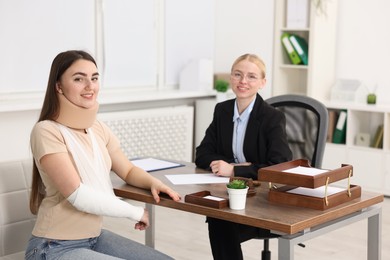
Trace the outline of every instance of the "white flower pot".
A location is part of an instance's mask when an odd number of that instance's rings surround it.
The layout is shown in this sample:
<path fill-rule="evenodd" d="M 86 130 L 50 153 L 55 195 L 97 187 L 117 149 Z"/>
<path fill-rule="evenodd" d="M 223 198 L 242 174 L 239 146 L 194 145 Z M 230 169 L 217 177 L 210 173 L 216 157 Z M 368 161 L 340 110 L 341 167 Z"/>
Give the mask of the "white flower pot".
<path fill-rule="evenodd" d="M 245 208 L 246 200 L 248 189 L 249 187 L 244 188 L 246 189 L 233 189 L 227 188 L 227 189 L 229 196 L 229 207 L 234 210 L 241 210 Z"/>

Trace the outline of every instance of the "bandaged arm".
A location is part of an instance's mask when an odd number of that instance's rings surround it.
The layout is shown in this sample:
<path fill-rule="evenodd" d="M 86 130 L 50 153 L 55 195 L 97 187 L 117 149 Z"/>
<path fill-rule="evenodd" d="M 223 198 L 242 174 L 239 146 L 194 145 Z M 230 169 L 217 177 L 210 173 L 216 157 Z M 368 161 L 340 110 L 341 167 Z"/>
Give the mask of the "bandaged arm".
<path fill-rule="evenodd" d="M 80 185 L 67 199 L 75 208 L 81 211 L 86 212 L 92 214 L 113 217 L 124 217 L 129 218 L 136 221 L 140 221 L 144 213 L 144 208 L 135 206 L 121 200 L 113 195 L 109 194 L 99 191 L 93 189 L 82 183 Z"/>

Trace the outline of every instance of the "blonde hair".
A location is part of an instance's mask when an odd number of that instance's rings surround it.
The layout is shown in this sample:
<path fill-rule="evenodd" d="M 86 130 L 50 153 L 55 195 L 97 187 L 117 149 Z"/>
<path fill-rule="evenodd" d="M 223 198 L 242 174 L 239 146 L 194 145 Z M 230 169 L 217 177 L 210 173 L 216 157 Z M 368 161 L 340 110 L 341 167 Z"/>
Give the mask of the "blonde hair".
<path fill-rule="evenodd" d="M 233 72 L 234 67 L 240 62 L 244 60 L 250 61 L 251 62 L 255 64 L 260 70 L 262 74 L 262 78 L 265 78 L 266 76 L 266 68 L 265 64 L 261 58 L 254 54 L 245 54 L 238 57 L 233 64 L 231 68 L 231 72 Z"/>

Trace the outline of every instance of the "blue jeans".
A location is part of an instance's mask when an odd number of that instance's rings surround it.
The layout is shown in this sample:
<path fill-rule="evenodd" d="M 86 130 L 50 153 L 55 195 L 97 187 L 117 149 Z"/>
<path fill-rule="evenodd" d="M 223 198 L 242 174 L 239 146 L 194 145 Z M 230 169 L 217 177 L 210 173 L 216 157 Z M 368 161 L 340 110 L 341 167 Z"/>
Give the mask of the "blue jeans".
<path fill-rule="evenodd" d="M 25 260 L 34 260 L 43 259 L 52 260 L 56 259 L 65 260 L 72 260 L 76 259 L 81 260 L 125 259 L 147 260 L 154 259 L 173 259 L 151 248 L 103 229 L 100 236 L 92 238 L 76 240 L 54 240 L 32 236 L 29 241 L 26 251 Z"/>

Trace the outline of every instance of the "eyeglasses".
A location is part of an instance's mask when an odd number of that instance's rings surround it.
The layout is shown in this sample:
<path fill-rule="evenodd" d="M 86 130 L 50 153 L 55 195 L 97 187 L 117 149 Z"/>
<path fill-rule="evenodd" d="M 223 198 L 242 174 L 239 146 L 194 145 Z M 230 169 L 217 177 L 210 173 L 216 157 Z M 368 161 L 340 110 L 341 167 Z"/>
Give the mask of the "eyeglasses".
<path fill-rule="evenodd" d="M 231 75 L 232 78 L 237 81 L 241 81 L 245 78 L 247 82 L 254 82 L 258 80 L 260 78 L 255 74 L 249 74 L 245 75 L 241 73 L 237 72 L 233 72 Z"/>

